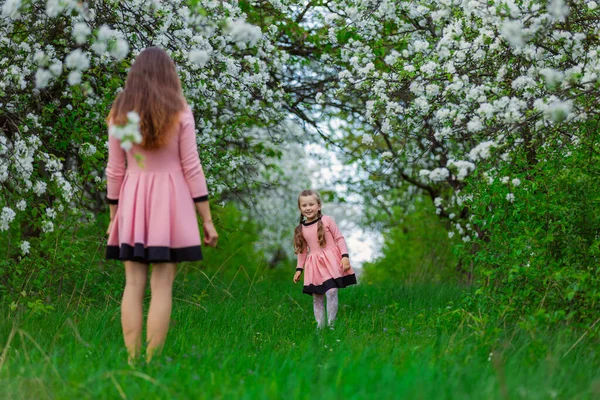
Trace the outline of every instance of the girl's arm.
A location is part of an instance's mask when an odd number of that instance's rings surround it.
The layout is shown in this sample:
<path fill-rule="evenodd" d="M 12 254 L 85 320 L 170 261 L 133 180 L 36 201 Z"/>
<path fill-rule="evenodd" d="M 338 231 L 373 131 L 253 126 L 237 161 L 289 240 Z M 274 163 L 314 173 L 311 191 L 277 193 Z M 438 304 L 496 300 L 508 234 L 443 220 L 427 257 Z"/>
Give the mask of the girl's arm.
<path fill-rule="evenodd" d="M 107 198 L 108 202 L 111 206 L 111 221 L 116 211 L 116 206 L 118 203 L 120 190 L 126 171 L 126 160 L 125 151 L 120 146 L 120 141 L 112 135 L 109 135 L 109 146 L 108 159 L 106 171 L 107 183 Z"/>
<path fill-rule="evenodd" d="M 339 230 L 339 229 L 333 218 L 327 216 L 327 224 L 336 244 L 342 253 L 342 257 L 349 257 L 347 246 L 344 237 Z"/>
<path fill-rule="evenodd" d="M 297 254 L 297 266 L 296 271 L 298 271 L 302 272 L 304 268 L 304 266 L 306 259 L 307 255 L 306 250 L 304 252 Z"/>
<path fill-rule="evenodd" d="M 297 254 L 297 258 L 298 258 L 296 271 L 293 279 L 294 283 L 298 282 L 303 271 L 307 255 L 306 250 L 304 252 Z"/>

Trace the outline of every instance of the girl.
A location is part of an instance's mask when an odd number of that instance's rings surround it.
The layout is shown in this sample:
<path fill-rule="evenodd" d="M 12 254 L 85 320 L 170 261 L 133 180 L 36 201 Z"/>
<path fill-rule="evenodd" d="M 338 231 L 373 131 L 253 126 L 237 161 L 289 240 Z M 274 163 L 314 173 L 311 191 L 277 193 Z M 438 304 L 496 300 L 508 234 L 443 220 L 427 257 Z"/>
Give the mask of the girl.
<path fill-rule="evenodd" d="M 128 112 L 134 111 L 139 114 L 142 143 L 125 152 L 121 147 L 119 140 L 109 134 L 109 152 L 107 168 L 107 198 L 110 205 L 110 220 L 106 258 L 124 260 L 126 281 L 121 307 L 122 327 L 130 364 L 140 355 L 143 318 L 142 306 L 149 264 L 153 264 L 150 281 L 151 298 L 147 321 L 147 362 L 163 346 L 169 326 L 172 304 L 172 287 L 178 262 L 202 260 L 202 256 L 196 210 L 203 220 L 204 244 L 215 247 L 219 238 L 212 222 L 207 188 L 196 145 L 194 117 L 184 98 L 174 63 L 165 51 L 152 47 L 141 52 L 130 69 L 124 88 L 113 103 L 107 122 L 109 126 L 126 124 Z M 136 155 L 143 156 L 143 167 L 136 161 Z"/>
<path fill-rule="evenodd" d="M 344 239 L 333 219 L 321 214 L 322 202 L 318 192 L 311 190 L 305 190 L 300 193 L 298 200 L 298 206 L 300 210 L 300 224 L 295 228 L 294 243 L 295 252 L 298 256 L 297 268 L 293 279 L 294 283 L 298 282 L 302 273 L 305 272 L 303 292 L 313 296 L 314 313 L 318 329 L 323 328 L 325 324 L 324 295 L 327 295 L 327 307 L 328 325 L 332 328 L 335 321 L 338 307 L 338 288 L 343 288 L 357 283 L 355 274 L 351 267 L 346 244 Z"/>

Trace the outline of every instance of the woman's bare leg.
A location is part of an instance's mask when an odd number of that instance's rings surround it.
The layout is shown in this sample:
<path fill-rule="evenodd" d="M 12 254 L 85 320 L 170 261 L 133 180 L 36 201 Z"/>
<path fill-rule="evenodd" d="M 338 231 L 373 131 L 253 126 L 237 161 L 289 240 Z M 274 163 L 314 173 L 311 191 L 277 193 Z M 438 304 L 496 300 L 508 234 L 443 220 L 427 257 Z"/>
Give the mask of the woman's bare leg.
<path fill-rule="evenodd" d="M 159 264 L 154 264 L 151 275 L 151 299 L 148 316 L 147 325 L 147 362 L 151 360 L 155 353 L 160 351 L 163 346 L 168 332 L 172 307 L 172 289 L 176 271 L 176 263 L 161 263 Z"/>
<path fill-rule="evenodd" d="M 126 282 L 121 305 L 121 318 L 124 340 L 128 353 L 130 365 L 140 355 L 143 320 L 143 300 L 146 284 L 148 265 L 139 262 L 125 261 Z"/>

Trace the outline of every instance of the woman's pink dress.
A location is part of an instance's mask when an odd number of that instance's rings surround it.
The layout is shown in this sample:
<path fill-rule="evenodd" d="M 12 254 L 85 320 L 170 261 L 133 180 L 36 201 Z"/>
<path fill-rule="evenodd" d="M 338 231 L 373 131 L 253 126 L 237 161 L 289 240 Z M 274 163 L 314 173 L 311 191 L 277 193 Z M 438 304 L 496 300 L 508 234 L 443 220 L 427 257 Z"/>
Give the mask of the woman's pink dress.
<path fill-rule="evenodd" d="M 109 233 L 106 255 L 108 259 L 130 260 L 148 263 L 193 261 L 202 259 L 200 235 L 194 202 L 208 201 L 208 191 L 197 148 L 194 117 L 190 108 L 186 108 L 181 114 L 179 122 L 174 129 L 167 144 L 159 149 L 146 150 L 135 144 L 127 153 L 120 146 L 119 140 L 109 134 L 109 152 L 107 170 L 107 198 L 109 203 L 118 205 L 116 216 Z M 141 161 L 136 161 L 136 155 L 141 156 Z"/>
<path fill-rule="evenodd" d="M 311 222 L 302 224 L 302 233 L 308 245 L 308 250 L 298 255 L 298 260 L 297 267 L 304 270 L 304 283 L 303 292 L 310 295 L 315 294 L 325 294 L 329 289 L 336 288 L 343 288 L 357 283 L 356 277 L 354 272 L 351 267 L 348 271 L 343 271 L 341 264 L 342 255 L 347 256 L 348 252 L 344 237 L 341 234 L 334 220 L 328 216 L 323 216 L 319 219 L 323 222 L 325 233 L 326 244 L 325 247 L 321 247 L 318 241 L 318 219 Z"/>

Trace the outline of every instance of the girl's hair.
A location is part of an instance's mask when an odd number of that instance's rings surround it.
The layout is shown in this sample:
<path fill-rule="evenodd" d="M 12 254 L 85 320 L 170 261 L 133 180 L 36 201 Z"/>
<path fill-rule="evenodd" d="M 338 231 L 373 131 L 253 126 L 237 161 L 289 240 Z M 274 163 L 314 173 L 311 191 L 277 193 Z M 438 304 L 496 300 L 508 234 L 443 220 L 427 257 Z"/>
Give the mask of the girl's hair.
<path fill-rule="evenodd" d="M 307 247 L 307 243 L 302 234 L 302 224 L 304 220 L 304 216 L 300 212 L 300 221 L 299 225 L 295 228 L 294 237 L 294 249 L 296 254 L 303 253 Z M 318 220 L 317 225 L 317 235 L 319 243 L 321 247 L 325 247 L 326 243 L 325 232 L 323 223 L 321 219 L 322 214 L 320 209 L 317 216 Z M 298 206 L 300 209 L 300 197 L 311 196 L 315 197 L 319 206 L 322 206 L 322 201 L 320 196 L 317 191 L 311 190 L 303 190 L 298 197 Z"/>
<path fill-rule="evenodd" d="M 124 90 L 117 95 L 106 121 L 116 125 L 123 125 L 127 123 L 127 112 L 136 111 L 140 117 L 140 128 L 143 139 L 141 146 L 146 149 L 154 149 L 162 147 L 167 143 L 169 136 L 178 120 L 179 113 L 185 108 L 186 102 L 183 96 L 180 80 L 176 71 L 175 63 L 165 51 L 156 47 L 149 47 L 142 51 L 137 57 L 128 74 Z"/>

